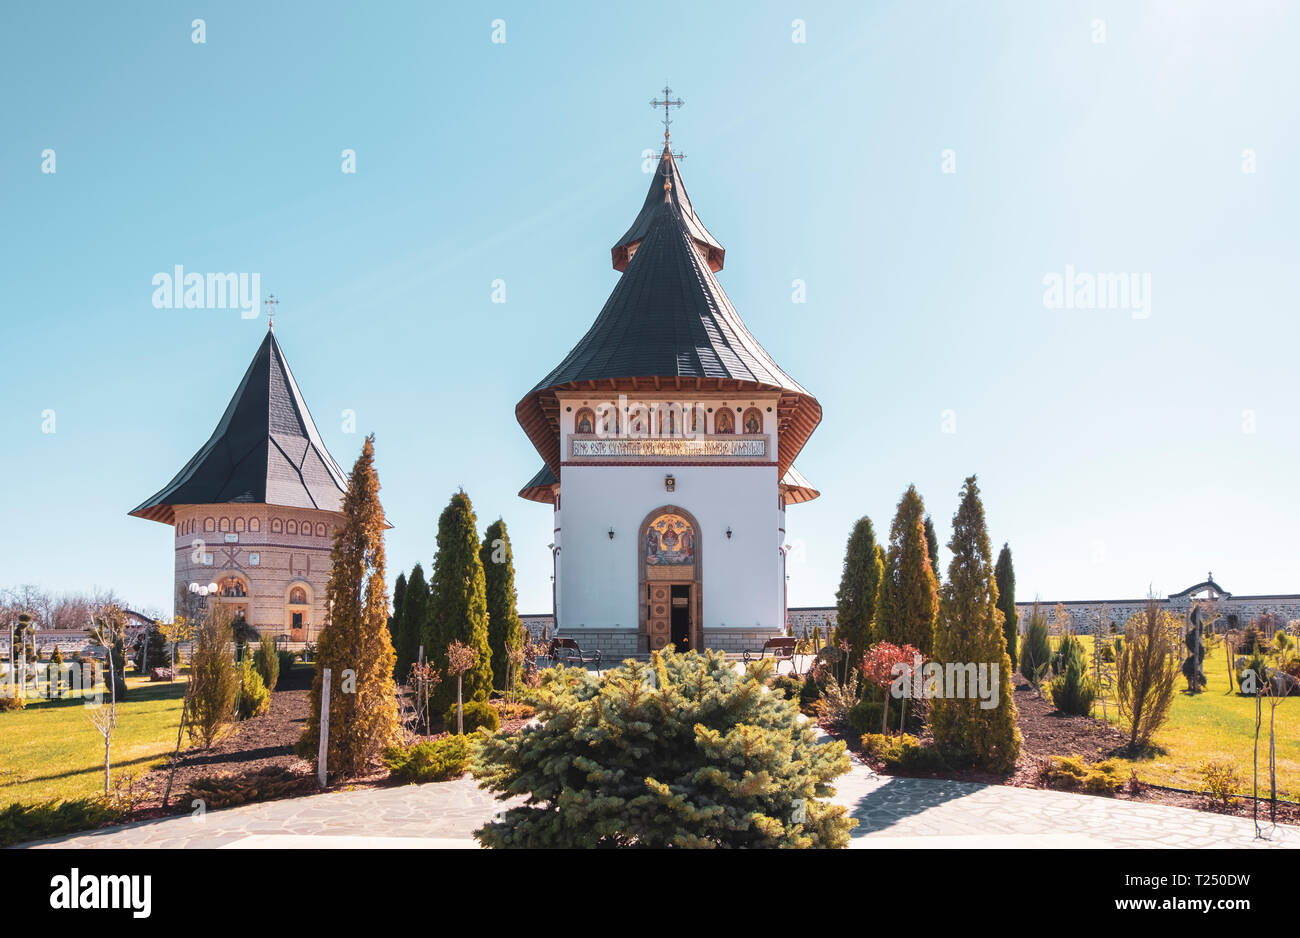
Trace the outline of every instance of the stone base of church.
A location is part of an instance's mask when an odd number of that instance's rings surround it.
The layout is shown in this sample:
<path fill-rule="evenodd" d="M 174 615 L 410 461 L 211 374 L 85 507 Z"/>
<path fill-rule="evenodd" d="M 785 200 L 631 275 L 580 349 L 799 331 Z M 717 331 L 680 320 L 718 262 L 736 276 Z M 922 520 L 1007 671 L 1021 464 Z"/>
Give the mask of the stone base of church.
<path fill-rule="evenodd" d="M 648 654 L 644 636 L 637 629 L 615 628 L 574 628 L 560 630 L 559 635 L 577 640 L 584 653 L 601 652 L 604 664 L 615 665 L 628 657 L 647 658 Z M 780 628 L 704 628 L 705 647 L 735 656 L 745 651 L 759 652 L 768 639 L 781 637 L 785 634 Z"/>
<path fill-rule="evenodd" d="M 706 647 L 718 651 L 722 651 L 732 655 L 737 655 L 744 651 L 759 652 L 768 639 L 783 637 L 785 633 L 779 628 L 706 628 L 704 630 L 704 639 Z"/>
<path fill-rule="evenodd" d="M 645 642 L 637 629 L 619 628 L 573 628 L 559 630 L 558 635 L 565 638 L 571 638 L 577 641 L 584 653 L 593 653 L 598 650 L 602 653 L 602 665 L 615 666 L 625 658 L 646 656 Z"/>

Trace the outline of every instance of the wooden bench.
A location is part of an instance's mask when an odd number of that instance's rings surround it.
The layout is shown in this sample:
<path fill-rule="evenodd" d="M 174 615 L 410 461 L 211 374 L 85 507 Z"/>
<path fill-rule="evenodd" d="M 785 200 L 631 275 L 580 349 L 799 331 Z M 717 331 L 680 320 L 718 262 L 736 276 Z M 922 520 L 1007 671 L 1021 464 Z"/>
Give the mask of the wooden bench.
<path fill-rule="evenodd" d="M 593 665 L 599 670 L 602 659 L 602 653 L 599 649 L 593 653 L 584 653 L 575 639 L 569 638 L 556 638 L 551 641 L 547 654 L 556 664 L 581 665 L 585 666 L 589 664 Z"/>
<path fill-rule="evenodd" d="M 794 667 L 797 640 L 792 637 L 781 637 L 767 640 L 760 651 L 756 653 L 747 650 L 743 652 L 743 661 L 748 662 L 761 659 L 769 654 L 776 661 L 778 667 L 781 662 L 790 661 Z"/>

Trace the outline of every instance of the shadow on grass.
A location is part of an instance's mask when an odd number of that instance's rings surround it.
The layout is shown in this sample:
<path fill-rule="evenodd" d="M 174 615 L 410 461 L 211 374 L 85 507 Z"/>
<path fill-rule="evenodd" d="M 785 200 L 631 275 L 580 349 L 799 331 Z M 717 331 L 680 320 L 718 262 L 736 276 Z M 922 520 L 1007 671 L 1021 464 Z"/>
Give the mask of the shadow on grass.
<path fill-rule="evenodd" d="M 1139 762 L 1144 761 L 1150 761 L 1171 755 L 1167 749 L 1152 742 L 1144 746 L 1135 746 L 1127 744 L 1113 749 L 1105 754 L 1109 757 L 1115 757 L 1127 759 Z"/>
<path fill-rule="evenodd" d="M 102 750 L 102 745 L 99 752 L 99 761 L 89 763 L 80 767 L 74 767 L 62 772 L 22 778 L 15 778 L 0 785 L 0 792 L 9 785 L 18 784 L 27 784 L 54 781 L 94 772 L 103 773 Z M 114 774 L 121 768 L 164 760 L 170 756 L 170 752 L 155 755 L 139 757 L 125 761 L 114 759 L 110 765 Z"/>

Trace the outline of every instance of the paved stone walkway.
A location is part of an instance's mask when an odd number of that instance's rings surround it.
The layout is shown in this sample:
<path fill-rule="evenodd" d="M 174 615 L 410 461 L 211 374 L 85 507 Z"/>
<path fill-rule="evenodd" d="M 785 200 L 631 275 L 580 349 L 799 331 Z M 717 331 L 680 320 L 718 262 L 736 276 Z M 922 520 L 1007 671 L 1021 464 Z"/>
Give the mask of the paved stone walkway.
<path fill-rule="evenodd" d="M 325 847 L 455 846 L 476 847 L 471 833 L 504 807 L 470 778 L 456 781 L 354 791 L 341 791 L 207 812 L 203 817 L 185 816 L 137 823 L 33 844 L 40 847 L 107 848 L 133 847 L 208 848 L 288 846 Z"/>
<path fill-rule="evenodd" d="M 859 823 L 851 839 L 853 848 L 944 847 L 1122 848 L 1127 847 L 1300 847 L 1300 827 L 1278 827 L 1269 841 L 1255 841 L 1251 821 L 1180 808 L 1067 793 L 947 781 L 879 777 L 856 760 L 851 774 L 840 779 L 834 802 L 847 806 Z M 326 794 L 210 812 L 203 819 L 184 817 L 151 821 L 43 842 L 32 846 L 85 848 L 106 847 L 235 848 L 299 847 L 473 848 L 472 832 L 504 807 L 468 778 L 451 782 Z"/>
<path fill-rule="evenodd" d="M 1159 848 L 1193 848 L 1300 847 L 1300 828 L 1289 826 L 1273 829 L 1270 841 L 1255 841 L 1252 821 L 1182 808 L 1064 792 L 940 780 L 880 777 L 855 761 L 852 773 L 840 780 L 833 802 L 847 806 L 859 823 L 852 835 L 852 848 L 909 847 Z"/>

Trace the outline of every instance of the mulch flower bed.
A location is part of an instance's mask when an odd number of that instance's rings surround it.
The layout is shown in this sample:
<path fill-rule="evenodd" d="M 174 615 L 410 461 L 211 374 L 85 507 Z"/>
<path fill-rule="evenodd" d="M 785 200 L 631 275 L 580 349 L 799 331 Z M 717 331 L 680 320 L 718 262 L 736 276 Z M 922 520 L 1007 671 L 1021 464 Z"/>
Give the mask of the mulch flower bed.
<path fill-rule="evenodd" d="M 1020 674 L 1014 674 L 1015 700 L 1018 710 L 1018 725 L 1022 735 L 1022 748 L 1015 767 L 1010 773 L 1001 774 L 969 769 L 915 774 L 911 777 L 942 778 L 986 784 L 999 784 L 1031 788 L 1048 788 L 1040 779 L 1040 766 L 1052 756 L 1075 756 L 1090 764 L 1126 754 L 1128 735 L 1114 725 L 1089 717 L 1068 716 L 1060 713 L 1048 700 L 1038 694 Z M 1250 818 L 1256 809 L 1250 799 L 1240 799 L 1226 807 L 1200 794 L 1189 794 L 1139 784 L 1136 789 L 1126 783 L 1119 791 L 1108 797 L 1189 808 Z M 828 732 L 845 741 L 849 749 L 883 775 L 891 774 L 882 763 L 865 758 L 858 733 L 825 726 Z M 1300 824 L 1300 807 L 1279 803 L 1276 815 L 1278 823 Z M 1262 823 L 1268 823 L 1269 805 L 1262 801 L 1257 809 Z"/>
<path fill-rule="evenodd" d="M 269 711 L 264 715 L 237 723 L 209 749 L 183 748 L 176 763 L 168 808 L 161 803 L 171 768 L 168 764 L 136 779 L 128 792 L 135 805 L 129 816 L 130 820 L 143 820 L 191 812 L 191 788 L 216 777 L 235 777 L 257 796 L 247 800 L 260 801 L 322 792 L 315 780 L 316 764 L 299 758 L 293 749 L 306 728 L 310 709 L 310 692 L 314 670 L 300 665 L 282 676 L 272 694 Z M 390 779 L 388 770 L 382 767 L 367 775 L 343 780 L 324 790 L 352 790 L 384 787 L 396 783 Z M 428 735 L 406 734 L 407 744 L 446 737 L 448 733 L 440 730 Z M 501 729 L 510 734 L 527 723 L 527 719 L 502 720 Z M 213 807 L 224 806 L 223 799 L 207 797 Z"/>

